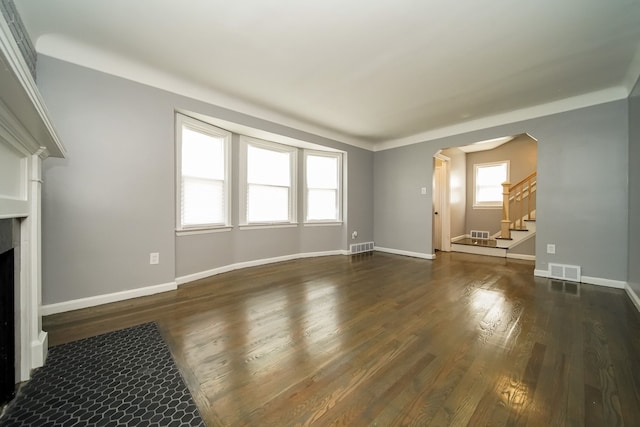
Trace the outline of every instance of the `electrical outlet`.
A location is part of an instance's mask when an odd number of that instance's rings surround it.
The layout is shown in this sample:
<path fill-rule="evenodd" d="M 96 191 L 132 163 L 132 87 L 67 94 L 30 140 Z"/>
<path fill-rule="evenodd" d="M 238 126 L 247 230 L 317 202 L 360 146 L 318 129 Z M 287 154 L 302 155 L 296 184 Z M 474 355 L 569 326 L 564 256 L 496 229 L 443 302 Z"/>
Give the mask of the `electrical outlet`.
<path fill-rule="evenodd" d="M 547 253 L 550 254 L 555 254 L 556 252 L 556 245 L 554 244 L 547 244 Z"/>
<path fill-rule="evenodd" d="M 421 190 L 421 195 L 426 195 L 427 193 L 427 189 L 426 187 L 422 187 Z"/>
<path fill-rule="evenodd" d="M 358 235 L 358 232 L 357 231 L 353 231 L 351 238 L 354 239 L 356 239 Z"/>
<path fill-rule="evenodd" d="M 149 263 L 153 265 L 158 264 L 159 264 L 159 253 L 155 252 L 157 253 L 150 253 Z"/>

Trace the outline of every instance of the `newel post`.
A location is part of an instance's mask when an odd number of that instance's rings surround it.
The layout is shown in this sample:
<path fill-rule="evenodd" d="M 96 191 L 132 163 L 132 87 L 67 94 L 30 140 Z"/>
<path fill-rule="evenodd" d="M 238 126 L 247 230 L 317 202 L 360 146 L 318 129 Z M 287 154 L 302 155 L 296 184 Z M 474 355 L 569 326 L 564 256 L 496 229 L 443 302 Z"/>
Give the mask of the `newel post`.
<path fill-rule="evenodd" d="M 510 230 L 510 224 L 511 222 L 509 218 L 509 202 L 510 184 L 511 183 L 507 182 L 502 183 L 503 189 L 503 206 L 502 210 L 503 214 L 503 217 L 501 221 L 501 238 L 506 239 L 511 239 Z"/>

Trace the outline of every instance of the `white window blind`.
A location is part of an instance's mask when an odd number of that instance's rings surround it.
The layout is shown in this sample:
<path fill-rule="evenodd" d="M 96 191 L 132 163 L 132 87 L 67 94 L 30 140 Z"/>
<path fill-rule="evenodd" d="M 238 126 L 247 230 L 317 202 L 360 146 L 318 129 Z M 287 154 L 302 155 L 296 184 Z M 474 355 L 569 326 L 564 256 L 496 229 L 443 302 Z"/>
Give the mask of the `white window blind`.
<path fill-rule="evenodd" d="M 228 221 L 228 183 L 227 156 L 230 133 L 190 118 L 178 115 L 179 133 L 178 139 L 180 160 L 178 165 L 180 174 L 179 197 L 180 204 L 179 209 L 180 225 L 181 229 L 189 228 L 226 225 Z"/>
<path fill-rule="evenodd" d="M 305 153 L 306 191 L 306 222 L 321 221 L 340 221 L 340 208 L 341 158 L 339 153 L 316 154 L 312 153 Z"/>
<path fill-rule="evenodd" d="M 246 223 L 280 223 L 295 222 L 294 204 L 295 160 L 295 149 L 267 143 L 254 143 L 248 142 L 246 148 L 246 165 L 247 171 L 246 194 Z"/>
<path fill-rule="evenodd" d="M 474 206 L 479 207 L 491 207 L 502 206 L 503 195 L 502 194 L 503 190 L 502 183 L 508 181 L 508 162 L 501 162 L 485 164 L 478 164 L 474 165 L 475 172 L 474 179 Z"/>

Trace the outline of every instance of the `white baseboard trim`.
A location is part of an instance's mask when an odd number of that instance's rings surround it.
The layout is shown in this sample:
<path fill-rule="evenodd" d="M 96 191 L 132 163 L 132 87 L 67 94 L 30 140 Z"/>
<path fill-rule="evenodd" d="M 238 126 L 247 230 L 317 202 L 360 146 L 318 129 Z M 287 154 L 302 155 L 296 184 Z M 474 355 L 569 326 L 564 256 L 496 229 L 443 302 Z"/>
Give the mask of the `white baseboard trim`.
<path fill-rule="evenodd" d="M 614 280 L 594 277 L 586 276 L 582 275 L 581 278 L 581 283 L 590 284 L 606 287 L 614 288 L 619 289 L 626 289 L 627 283 L 623 281 Z M 539 277 L 548 278 L 550 275 L 549 271 L 545 270 L 534 269 L 534 275 Z"/>
<path fill-rule="evenodd" d="M 581 282 L 584 283 L 596 285 L 613 288 L 620 289 L 626 289 L 626 282 L 608 279 L 584 276 L 584 274 L 581 278 Z"/>
<path fill-rule="evenodd" d="M 535 261 L 536 259 L 535 255 L 519 254 L 511 253 L 507 252 L 507 258 L 514 259 L 524 260 Z"/>
<path fill-rule="evenodd" d="M 19 381 L 23 382 L 29 380 L 33 369 L 43 366 L 48 353 L 48 333 L 41 330 L 37 337 L 30 341 L 28 351 L 22 351 L 20 356 L 19 367 Z"/>
<path fill-rule="evenodd" d="M 191 282 L 224 273 L 244 268 L 259 266 L 274 263 L 288 261 L 296 259 L 316 257 L 340 255 L 349 255 L 351 252 L 344 250 L 331 250 L 333 251 L 328 251 L 305 253 L 301 253 L 270 258 L 237 263 L 216 268 L 183 276 L 177 277 L 176 282 L 178 286 Z"/>
<path fill-rule="evenodd" d="M 48 352 L 48 333 L 44 331 L 40 331 L 39 335 L 37 339 L 32 341 L 31 345 L 32 353 L 31 367 L 32 369 L 40 367 L 44 365 Z"/>
<path fill-rule="evenodd" d="M 456 236 L 451 239 L 451 243 L 454 243 L 458 241 L 466 238 L 470 238 L 470 235 L 468 234 L 464 234 L 462 235 Z"/>
<path fill-rule="evenodd" d="M 382 252 L 418 258 L 432 260 L 436 258 L 436 254 L 429 254 L 407 251 L 394 249 L 381 247 L 377 246 L 374 246 L 374 250 Z"/>
<path fill-rule="evenodd" d="M 628 295 L 632 302 L 635 306 L 638 311 L 640 312 L 640 296 L 636 293 L 635 292 L 627 282 L 625 289 Z"/>
<path fill-rule="evenodd" d="M 534 272 L 534 276 L 539 277 L 547 278 L 549 277 L 549 273 L 547 270 L 543 270 L 535 269 Z"/>
<path fill-rule="evenodd" d="M 304 253 L 298 254 L 297 258 L 303 258 L 320 257 L 324 256 L 345 255 L 351 255 L 350 251 L 348 250 L 334 250 L 332 251 L 326 251 L 318 252 Z"/>
<path fill-rule="evenodd" d="M 155 294 L 178 289 L 176 282 L 168 283 L 140 288 L 107 294 L 84 298 L 46 305 L 41 306 L 41 315 L 45 316 L 94 306 Z"/>

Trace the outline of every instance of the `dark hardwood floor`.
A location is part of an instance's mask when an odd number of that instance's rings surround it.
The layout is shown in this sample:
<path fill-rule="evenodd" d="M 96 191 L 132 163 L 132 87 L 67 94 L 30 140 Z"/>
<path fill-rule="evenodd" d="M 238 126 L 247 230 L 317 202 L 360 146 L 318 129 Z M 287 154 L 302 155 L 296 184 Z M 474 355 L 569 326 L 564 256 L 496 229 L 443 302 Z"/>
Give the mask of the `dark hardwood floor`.
<path fill-rule="evenodd" d="M 53 345 L 149 321 L 157 322 L 208 426 L 374 425 L 457 426 L 505 425 L 534 426 L 640 426 L 640 315 L 623 290 L 558 282 L 533 277 L 533 262 L 443 252 L 433 261 L 376 253 L 370 255 L 311 258 L 234 271 L 180 287 L 178 291 L 46 317 L 43 324 Z"/>

